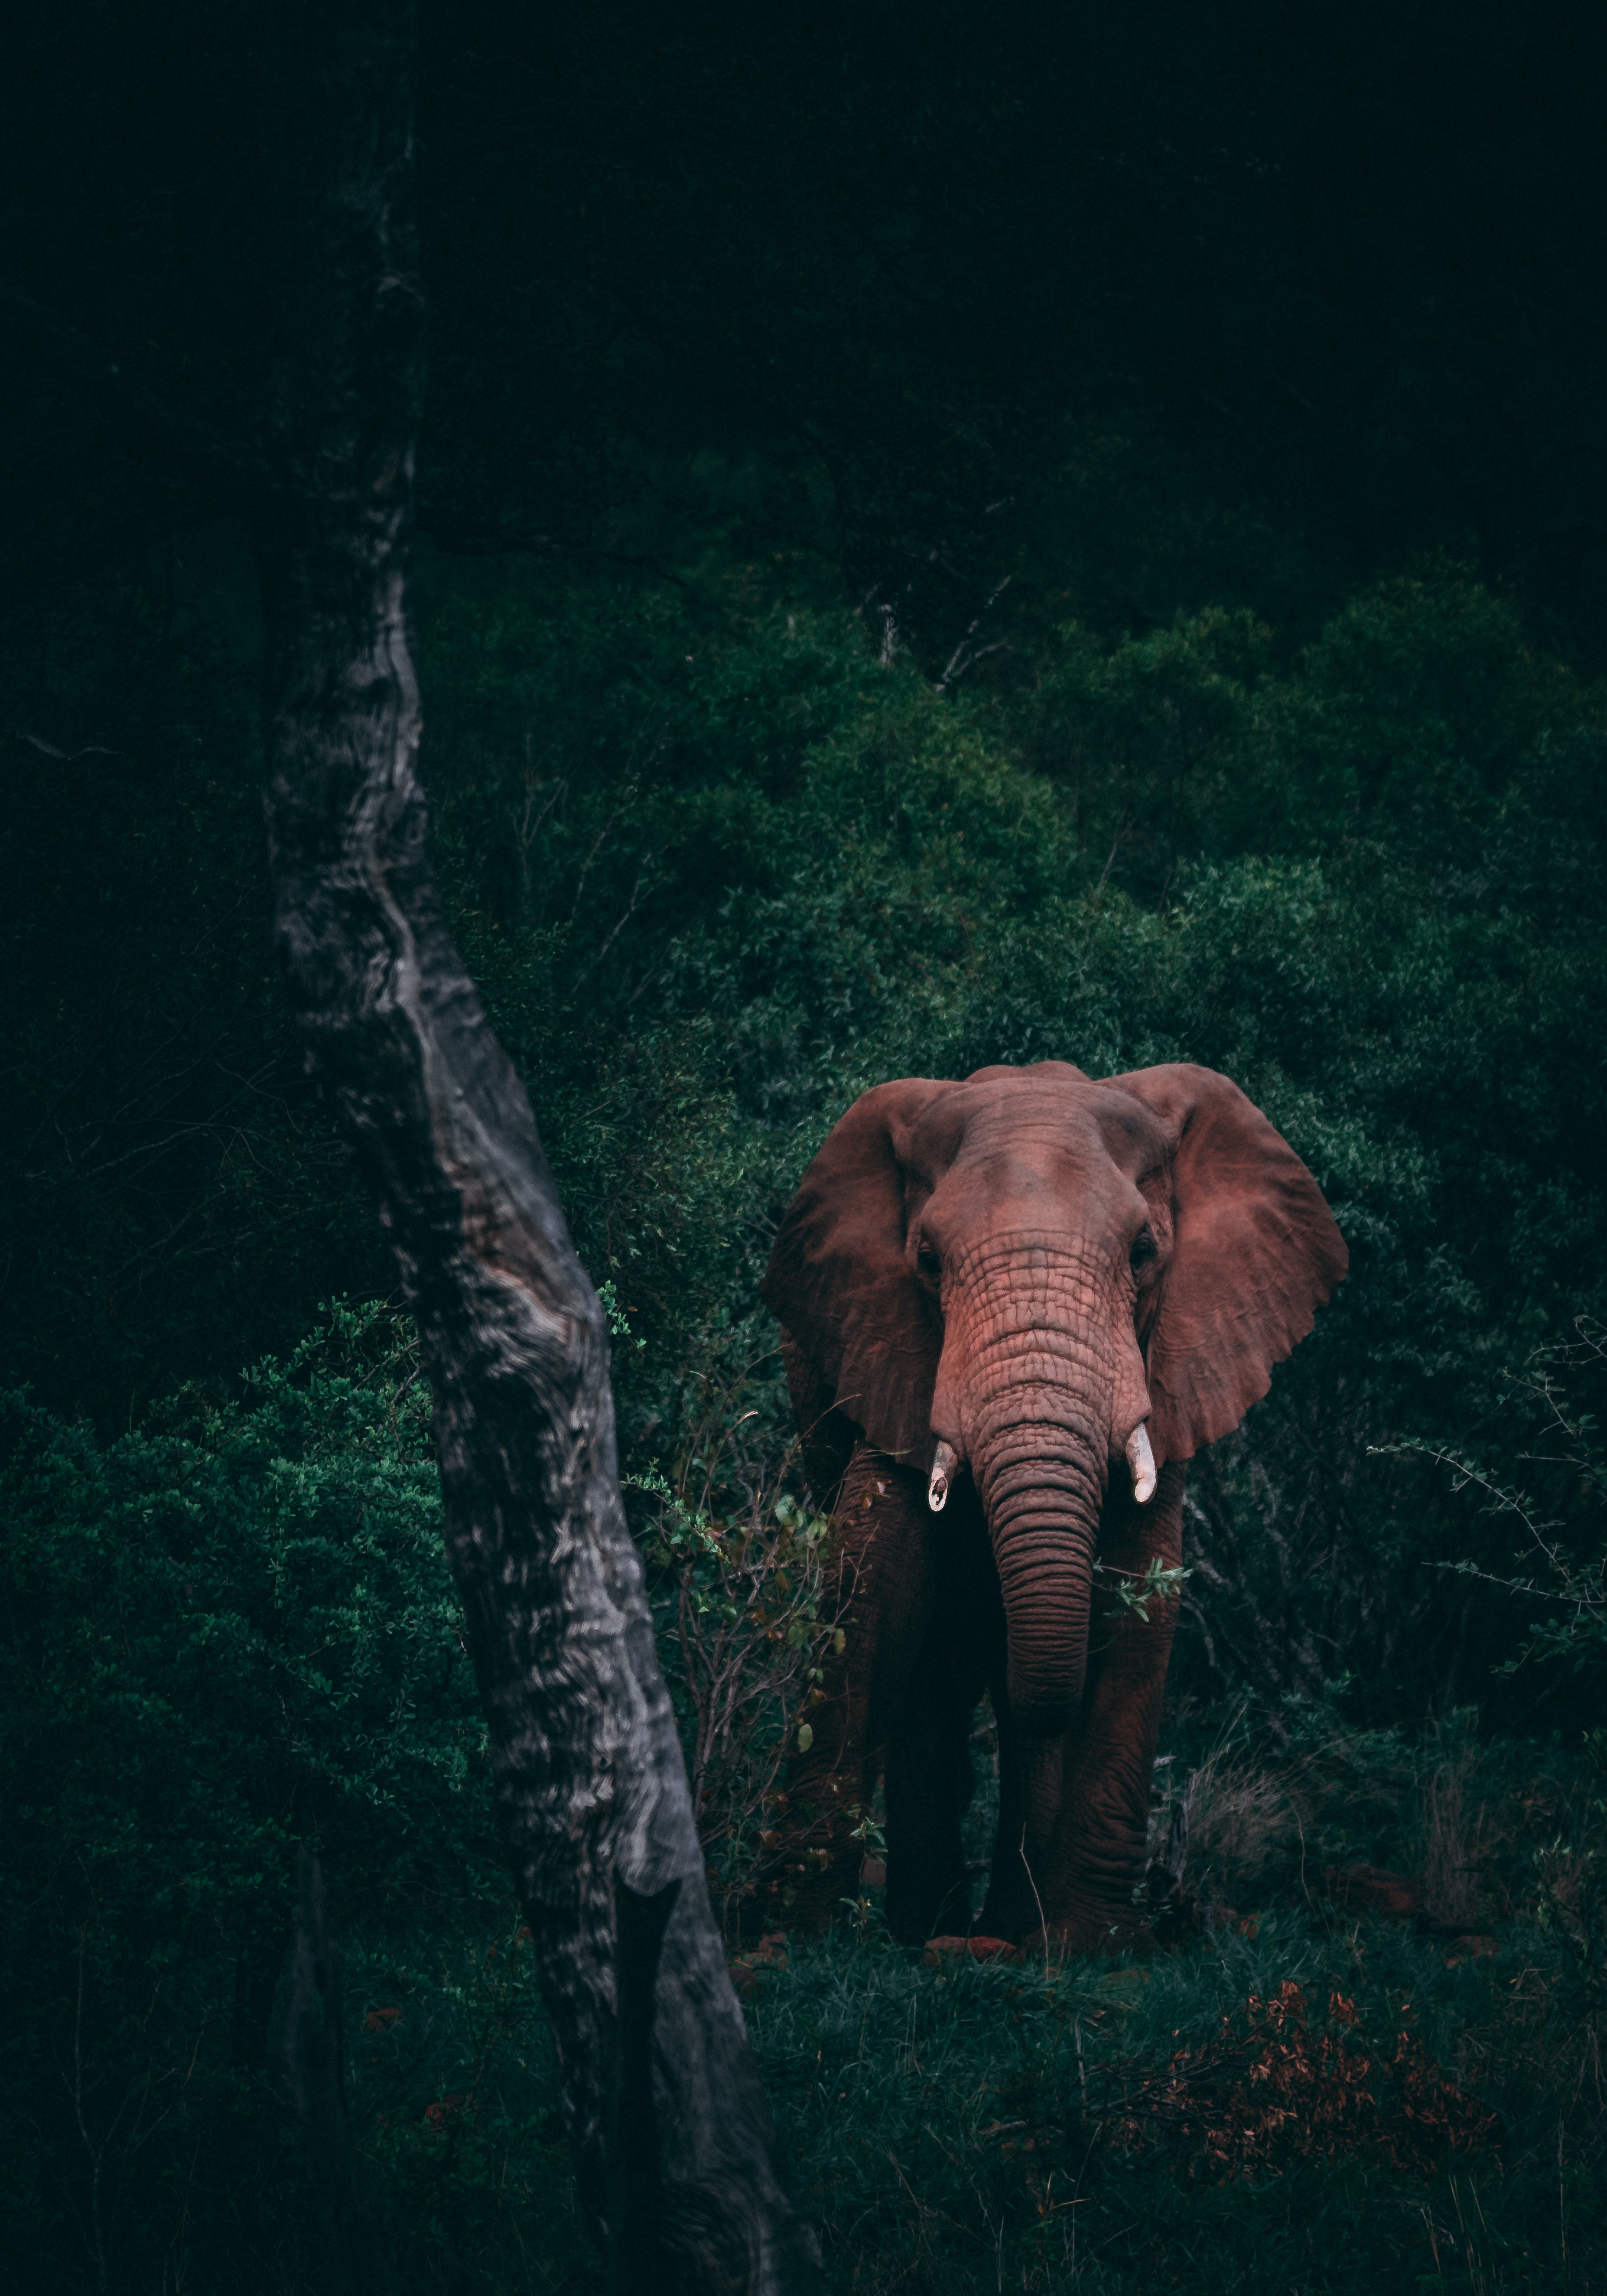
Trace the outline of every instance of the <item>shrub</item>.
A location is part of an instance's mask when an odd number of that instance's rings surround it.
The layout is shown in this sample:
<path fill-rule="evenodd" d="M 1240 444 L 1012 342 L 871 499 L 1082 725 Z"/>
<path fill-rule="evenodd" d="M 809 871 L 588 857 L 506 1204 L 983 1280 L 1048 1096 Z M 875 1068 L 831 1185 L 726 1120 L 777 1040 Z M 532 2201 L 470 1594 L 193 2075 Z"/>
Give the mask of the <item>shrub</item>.
<path fill-rule="evenodd" d="M 8 2116 L 4 2138 L 17 2205 L 82 2244 L 102 2278 L 150 2275 L 184 2223 L 186 2177 L 202 2173 L 249 2192 L 264 2165 L 234 2151 L 262 2065 L 287 1927 L 295 1841 L 322 1844 L 342 1913 L 468 1899 L 501 1887 L 491 1824 L 485 1735 L 444 1553 L 428 1414 L 405 1329 L 376 1308 L 335 1311 L 287 1364 L 259 1364 L 228 1400 L 187 1390 L 138 1431 L 105 1444 L 12 1395 L 0 1419 L 8 1496 L 2 1533 L 8 1612 L 1 1778 L 14 1874 L 3 1914 L 6 1966 L 28 1978 L 7 1990 Z"/>
<path fill-rule="evenodd" d="M 1449 1472 L 1454 1490 L 1479 1490 L 1487 1520 L 1518 1529 L 1521 1542 L 1513 1562 L 1521 1577 L 1505 1576 L 1467 1557 L 1455 1568 L 1513 1598 L 1533 1624 L 1522 1652 L 1506 1661 L 1507 1674 L 1550 1660 L 1573 1677 L 1600 1678 L 1607 1660 L 1607 1462 L 1600 1447 L 1595 1406 L 1607 1387 L 1607 1329 L 1591 1316 L 1582 1316 L 1573 1342 L 1554 1342 L 1536 1350 L 1521 1371 L 1509 1377 L 1497 1407 L 1525 1447 L 1515 1455 L 1534 1490 L 1504 1480 L 1508 1454 L 1485 1458 L 1417 1439 L 1391 1447 L 1419 1452 Z"/>
<path fill-rule="evenodd" d="M 721 1395 L 686 1441 L 670 1478 L 653 1465 L 628 1481 L 648 1511 L 643 1539 L 660 1645 L 685 1748 L 695 1821 L 729 1934 L 735 1935 L 757 1891 L 758 1869 L 772 1859 L 788 1800 L 782 1782 L 788 1756 L 811 1744 L 810 1712 L 820 1702 L 825 1656 L 844 1644 L 828 1596 L 831 1523 L 788 1487 L 797 1460 L 795 1445 L 773 1460 L 766 1446 L 741 1439 L 752 1414 L 737 1414 Z"/>

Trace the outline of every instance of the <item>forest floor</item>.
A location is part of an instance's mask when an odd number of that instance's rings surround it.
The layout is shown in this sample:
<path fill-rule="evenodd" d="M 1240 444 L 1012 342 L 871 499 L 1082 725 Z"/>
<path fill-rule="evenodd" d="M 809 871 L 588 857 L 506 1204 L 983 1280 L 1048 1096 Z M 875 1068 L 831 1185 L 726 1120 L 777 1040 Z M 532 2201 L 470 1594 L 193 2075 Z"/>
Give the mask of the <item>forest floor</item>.
<path fill-rule="evenodd" d="M 701 1685 L 673 1623 L 684 1596 L 727 1620 L 756 1726 L 706 1800 L 704 1846 L 724 1891 L 732 1963 L 802 2208 L 820 2233 L 828 2288 L 942 2296 L 1009 2291 L 1498 2292 L 1602 2292 L 1607 2253 L 1607 1731 L 1589 1727 L 1587 1673 L 1552 1674 L 1567 1729 L 1522 1737 L 1462 1708 L 1412 1729 L 1362 1726 L 1354 1680 L 1316 1700 L 1173 1693 L 1152 1788 L 1150 1897 L 1162 1949 L 1116 1965 L 890 1941 L 882 1917 L 873 1809 L 860 1892 L 823 1940 L 791 1933 L 767 1842 L 817 1628 L 820 1521 L 755 1477 L 749 1517 L 639 1479 L 659 1508 L 644 1534 L 667 1664 L 693 1734 Z M 6 1966 L 28 1974 L 4 1996 L 0 2239 L 50 2287 L 273 2293 L 317 2285 L 316 2195 L 274 2045 L 294 1822 L 320 1843 L 344 1971 L 350 2105 L 406 2296 L 592 2290 L 599 2264 L 578 2218 L 549 2030 L 494 1831 L 483 1731 L 444 1562 L 427 1396 L 400 1320 L 376 1307 L 340 1309 L 289 1365 L 260 1364 L 233 1401 L 191 1390 L 110 1445 L 10 1398 L 13 1891 L 0 1896 Z M 996 1812 L 992 1728 L 975 1729 L 967 1849 L 980 1903 Z"/>
<path fill-rule="evenodd" d="M 1324 2292 L 1596 2290 L 1607 2281 L 1599 1822 L 1591 1765 L 1542 1749 L 1526 1778 L 1505 1751 L 1498 1792 L 1474 1751 L 1441 1742 L 1406 1799 L 1420 1858 L 1415 1877 L 1363 1864 L 1278 1873 L 1269 1813 L 1314 1761 L 1219 1763 L 1197 1788 L 1201 1841 L 1185 1944 L 1129 1964 L 901 1948 L 888 1941 L 872 1891 L 822 1943 L 774 1937 L 733 1959 L 800 2197 L 821 2236 L 830 2288 L 894 2292 L 1220 2290 Z M 577 2224 L 550 2053 L 527 1956 L 512 1924 L 471 1950 L 370 1939 L 350 1959 L 358 2061 L 353 2106 L 366 2134 L 408 2285 L 577 2291 L 594 2285 L 595 2264 Z M 1398 1740 L 1351 1741 L 1345 1796 L 1357 1819 L 1357 1776 L 1371 1759 L 1376 1795 L 1408 1759 Z M 1236 1824 L 1241 1909 L 1209 1895 Z M 1244 1889 L 1259 1853 L 1267 1887 Z M 1341 1790 L 1329 1739 L 1329 1800 Z M 1316 1833 L 1339 1840 L 1330 1806 Z"/>

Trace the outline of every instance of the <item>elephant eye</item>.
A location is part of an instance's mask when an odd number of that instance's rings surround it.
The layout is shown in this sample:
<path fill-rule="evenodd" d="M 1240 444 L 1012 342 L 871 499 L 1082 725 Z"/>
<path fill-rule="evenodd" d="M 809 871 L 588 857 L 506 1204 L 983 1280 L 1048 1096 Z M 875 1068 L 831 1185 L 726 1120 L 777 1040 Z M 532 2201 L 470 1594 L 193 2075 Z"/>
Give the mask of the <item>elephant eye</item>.
<path fill-rule="evenodd" d="M 1140 1230 L 1130 1248 L 1129 1257 L 1130 1264 L 1136 1273 L 1144 1265 L 1157 1257 L 1157 1247 L 1152 1232 L 1147 1223 Z"/>
<path fill-rule="evenodd" d="M 922 1242 L 917 1251 L 917 1266 L 922 1274 L 935 1280 L 941 1275 L 941 1262 L 939 1255 L 930 1243 Z"/>

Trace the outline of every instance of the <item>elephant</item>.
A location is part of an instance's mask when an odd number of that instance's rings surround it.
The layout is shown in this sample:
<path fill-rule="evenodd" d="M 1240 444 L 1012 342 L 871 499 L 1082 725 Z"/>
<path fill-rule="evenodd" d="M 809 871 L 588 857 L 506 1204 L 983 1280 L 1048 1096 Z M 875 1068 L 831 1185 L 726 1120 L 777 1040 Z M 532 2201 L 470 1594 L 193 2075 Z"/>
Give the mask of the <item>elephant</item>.
<path fill-rule="evenodd" d="M 808 1479 L 834 1517 L 839 1637 L 788 1783 L 793 1923 L 819 1927 L 858 1887 L 864 1823 L 878 1779 L 885 1784 L 886 1921 L 902 1942 L 972 1929 L 962 1823 L 972 1789 L 971 1736 L 982 1693 L 989 1693 L 999 1733 L 999 1824 L 979 1933 L 1074 1953 L 1152 1949 L 1142 1895 L 1150 1790 L 1178 1596 L 1185 1462 L 1237 1427 L 1348 1270 L 1346 1245 L 1316 1180 L 1271 1123 L 1226 1075 L 1183 1062 L 1099 1078 L 1048 1060 L 983 1068 L 960 1081 L 915 1078 L 884 1083 L 855 1100 L 809 1165 L 776 1233 L 761 1294 L 782 1326 L 782 1349 Z"/>

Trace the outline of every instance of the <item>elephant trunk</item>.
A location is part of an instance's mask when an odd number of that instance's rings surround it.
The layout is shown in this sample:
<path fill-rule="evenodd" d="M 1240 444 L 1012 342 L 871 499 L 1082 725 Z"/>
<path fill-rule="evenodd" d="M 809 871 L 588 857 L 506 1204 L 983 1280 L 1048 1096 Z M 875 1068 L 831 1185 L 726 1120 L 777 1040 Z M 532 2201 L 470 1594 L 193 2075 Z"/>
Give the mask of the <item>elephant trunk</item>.
<path fill-rule="evenodd" d="M 1110 1376 L 1088 1335 L 1100 1327 L 1075 1270 L 1064 1269 L 1044 1298 L 1045 1268 L 1038 1256 L 1026 1299 L 1021 1284 L 1005 1287 L 1008 1305 L 993 1317 L 985 1299 L 970 1304 L 964 1372 L 966 1452 L 988 1523 L 1000 1580 L 1007 1631 L 1007 1689 L 1011 1715 L 1031 1735 L 1054 1736 L 1070 1725 L 1082 1698 L 1086 1662 L 1095 1546 L 1109 1467 L 1111 1443 Z"/>
<path fill-rule="evenodd" d="M 1102 1496 L 1098 1457 L 1093 1447 L 1077 1441 L 1072 1432 L 1032 1422 L 1002 1431 L 997 1439 L 984 1446 L 973 1464 L 999 1573 L 1007 1633 L 1007 1692 L 1011 1715 L 1019 1726 L 1032 1735 L 1054 1736 L 1069 1726 L 1081 1701 L 1086 1670 L 1095 1543 Z"/>

